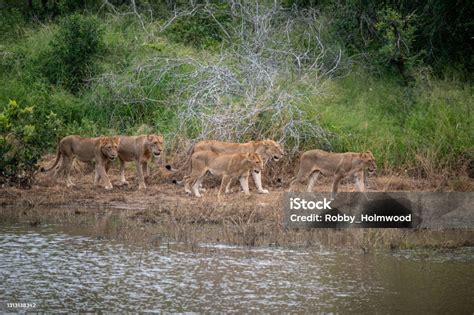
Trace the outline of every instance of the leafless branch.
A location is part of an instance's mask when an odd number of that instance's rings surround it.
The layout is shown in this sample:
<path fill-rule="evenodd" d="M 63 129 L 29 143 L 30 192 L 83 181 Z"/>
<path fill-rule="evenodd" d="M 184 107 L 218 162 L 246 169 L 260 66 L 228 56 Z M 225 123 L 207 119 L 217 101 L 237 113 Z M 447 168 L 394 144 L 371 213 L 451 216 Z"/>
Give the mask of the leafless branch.
<path fill-rule="evenodd" d="M 319 94 L 324 81 L 334 75 L 341 66 L 342 50 L 333 49 L 326 44 L 322 35 L 323 24 L 317 12 L 311 10 L 299 11 L 282 8 L 277 1 L 270 5 L 263 5 L 258 2 L 230 0 L 227 14 L 232 19 L 232 23 L 221 23 L 215 7 L 211 3 L 191 4 L 189 8 L 174 11 L 173 16 L 158 26 L 161 32 L 179 20 L 199 13 L 204 14 L 213 20 L 222 32 L 222 50 L 205 59 L 190 57 L 170 57 L 159 53 L 135 66 L 132 75 L 117 76 L 111 74 L 96 78 L 98 85 L 109 89 L 117 102 L 125 104 L 158 104 L 162 106 L 176 106 L 179 125 L 171 137 L 180 138 L 192 129 L 193 135 L 197 133 L 196 140 L 209 138 L 233 141 L 244 141 L 250 139 L 272 138 L 285 144 L 291 152 L 295 153 L 302 143 L 310 141 L 329 147 L 328 135 L 319 124 L 317 117 L 308 117 L 301 106 L 314 96 Z M 171 94 L 169 104 L 164 104 L 150 96 L 142 86 L 144 82 Z M 133 0 L 132 11 L 140 18 Z M 146 28 L 144 21 L 140 20 L 142 27 Z"/>

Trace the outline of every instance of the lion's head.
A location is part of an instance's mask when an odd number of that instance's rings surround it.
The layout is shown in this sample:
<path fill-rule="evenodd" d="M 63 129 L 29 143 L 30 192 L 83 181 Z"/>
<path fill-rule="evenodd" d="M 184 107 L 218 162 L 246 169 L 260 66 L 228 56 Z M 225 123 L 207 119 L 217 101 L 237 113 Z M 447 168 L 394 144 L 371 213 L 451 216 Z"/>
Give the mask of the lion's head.
<path fill-rule="evenodd" d="M 369 173 L 371 174 L 375 172 L 377 168 L 376 162 L 374 157 L 371 151 L 368 151 L 360 154 L 362 155 L 360 156 L 366 166 Z"/>
<path fill-rule="evenodd" d="M 251 171 L 257 174 L 263 171 L 263 161 L 261 157 L 258 153 L 248 153 L 246 156 L 246 161 L 248 161 L 251 165 Z"/>
<path fill-rule="evenodd" d="M 101 153 L 108 159 L 112 161 L 116 159 L 118 155 L 118 147 L 120 143 L 120 137 L 116 136 L 114 137 L 101 137 L 99 141 L 99 145 Z"/>
<path fill-rule="evenodd" d="M 284 156 L 284 152 L 282 146 L 278 143 L 272 140 L 262 140 L 264 141 L 259 141 L 260 146 L 257 152 L 268 159 L 269 160 L 270 159 L 274 161 L 278 161 L 279 160 Z"/>
<path fill-rule="evenodd" d="M 146 148 L 152 153 L 154 157 L 159 157 L 161 154 L 163 150 L 163 137 L 158 135 L 151 134 L 147 136 L 145 144 Z"/>

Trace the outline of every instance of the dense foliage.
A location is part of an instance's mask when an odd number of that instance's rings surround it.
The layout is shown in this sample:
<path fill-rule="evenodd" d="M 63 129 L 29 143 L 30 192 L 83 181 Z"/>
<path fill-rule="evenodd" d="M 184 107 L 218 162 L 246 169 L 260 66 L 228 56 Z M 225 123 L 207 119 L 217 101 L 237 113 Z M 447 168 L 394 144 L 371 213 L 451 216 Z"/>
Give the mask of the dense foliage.
<path fill-rule="evenodd" d="M 474 63 L 474 52 L 472 36 L 474 8 L 472 2 L 460 0 L 456 1 L 433 0 L 417 1 L 404 0 L 398 1 L 354 0 L 331 1 L 297 0 L 284 0 L 286 6 L 297 6 L 301 8 L 318 8 L 331 19 L 332 29 L 336 37 L 348 50 L 351 55 L 360 55 L 368 63 L 376 61 L 395 70 L 404 76 L 408 76 L 414 72 L 416 66 L 432 66 L 439 76 L 443 74 L 447 67 L 453 67 L 460 73 L 467 76 L 472 75 Z"/>
<path fill-rule="evenodd" d="M 21 106 L 14 100 L 10 100 L 8 104 L 0 114 L 0 181 L 9 183 L 13 183 L 23 187 L 29 187 L 32 176 L 37 169 L 37 163 L 40 157 L 57 142 L 56 140 L 59 133 L 61 123 L 57 116 L 52 112 L 48 113 L 37 109 L 33 106 Z"/>
<path fill-rule="evenodd" d="M 102 33 L 97 20 L 93 17 L 87 17 L 77 14 L 73 14 L 65 18 L 60 22 L 58 30 L 49 45 L 49 49 L 44 52 L 40 57 L 39 63 L 44 63 L 43 68 L 44 73 L 51 83 L 63 85 L 67 89 L 72 92 L 76 92 L 83 84 L 85 79 L 92 77 L 95 73 L 94 64 L 94 58 L 100 50 L 102 41 Z"/>
<path fill-rule="evenodd" d="M 36 160 L 46 149 L 53 152 L 57 137 L 72 133 L 88 136 L 119 133 L 130 134 L 146 131 L 164 133 L 170 152 L 185 152 L 187 142 L 182 139 L 217 138 L 238 141 L 270 137 L 283 142 L 290 153 L 314 147 L 337 151 L 372 150 L 383 169 L 406 170 L 409 174 L 425 176 L 436 173 L 459 173 L 465 163 L 473 160 L 474 136 L 472 106 L 473 40 L 472 4 L 467 1 L 458 1 L 454 4 L 440 0 L 418 1 L 378 1 L 354 0 L 334 1 L 292 0 L 251 2 L 110 0 L 106 1 L 28 1 L 6 0 L 0 10 L 0 108 L 2 112 L 1 176 L 12 179 L 34 172 Z M 14 115 L 10 99 L 16 99 L 19 104 L 34 104 L 32 113 L 25 113 L 28 107 L 18 106 Z"/>

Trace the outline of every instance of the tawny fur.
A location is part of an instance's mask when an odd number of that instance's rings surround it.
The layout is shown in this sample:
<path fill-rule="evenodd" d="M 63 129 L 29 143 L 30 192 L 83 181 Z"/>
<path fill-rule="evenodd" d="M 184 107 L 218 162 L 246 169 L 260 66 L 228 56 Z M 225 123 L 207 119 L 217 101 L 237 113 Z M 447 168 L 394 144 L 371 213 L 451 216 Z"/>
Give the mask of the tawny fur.
<path fill-rule="evenodd" d="M 118 148 L 118 155 L 120 162 L 120 168 L 121 184 L 125 186 L 129 184 L 125 177 L 125 162 L 130 162 L 135 161 L 136 167 L 137 177 L 139 185 L 138 189 L 146 189 L 145 176 L 149 176 L 149 171 L 148 164 L 153 157 L 160 158 L 163 151 L 164 140 L 162 136 L 153 134 L 148 135 L 130 136 L 120 136 L 120 144 Z"/>
<path fill-rule="evenodd" d="M 339 181 L 343 178 L 347 177 L 354 176 L 356 180 L 356 188 L 360 191 L 365 192 L 365 172 L 366 168 L 370 173 L 374 173 L 377 167 L 373 154 L 369 151 L 362 153 L 346 152 L 348 153 L 332 153 L 319 150 L 311 150 L 306 152 L 301 156 L 299 168 L 297 175 L 290 184 L 290 191 L 292 191 L 296 183 L 304 183 L 308 181 L 307 192 L 311 192 L 320 173 L 326 176 L 334 176 L 332 187 L 332 198 L 337 193 Z"/>
<path fill-rule="evenodd" d="M 191 149 L 188 156 L 188 159 L 180 170 L 187 169 L 187 173 L 190 174 L 190 163 L 192 155 L 199 152 L 207 151 L 218 155 L 223 154 L 248 153 L 255 153 L 259 154 L 264 162 L 265 163 L 271 160 L 278 161 L 283 157 L 284 153 L 282 146 L 278 143 L 272 140 L 252 141 L 245 143 L 233 143 L 214 140 L 207 140 L 196 143 Z M 252 173 L 252 176 L 259 193 L 268 193 L 268 190 L 262 188 L 261 173 Z M 171 170 L 170 166 L 166 167 Z"/>
<path fill-rule="evenodd" d="M 85 138 L 75 135 L 71 135 L 65 137 L 59 142 L 56 159 L 53 165 L 47 169 L 42 169 L 43 172 L 49 171 L 58 165 L 60 159 L 62 158 L 61 165 L 55 170 L 54 177 L 56 181 L 58 175 L 64 173 L 66 177 L 67 188 L 76 185 L 71 181 L 70 174 L 71 167 L 75 158 L 82 162 L 95 162 L 95 170 L 94 185 L 98 185 L 101 178 L 105 180 L 105 188 L 109 190 L 113 188 L 106 172 L 107 163 L 115 159 L 118 155 L 118 148 L 120 141 L 120 137 L 107 137 Z"/>
<path fill-rule="evenodd" d="M 248 179 L 250 172 L 260 174 L 263 169 L 263 161 L 259 154 L 255 153 L 217 154 L 209 151 L 206 151 L 193 153 L 191 160 L 191 174 L 185 177 L 185 189 L 187 193 L 191 193 L 191 185 L 192 191 L 196 197 L 201 197 L 199 188 L 203 178 L 207 172 L 217 176 L 222 176 L 222 180 L 218 195 L 218 199 L 224 189 L 228 194 L 230 185 L 233 179 L 239 179 L 242 188 L 245 194 L 249 194 Z"/>

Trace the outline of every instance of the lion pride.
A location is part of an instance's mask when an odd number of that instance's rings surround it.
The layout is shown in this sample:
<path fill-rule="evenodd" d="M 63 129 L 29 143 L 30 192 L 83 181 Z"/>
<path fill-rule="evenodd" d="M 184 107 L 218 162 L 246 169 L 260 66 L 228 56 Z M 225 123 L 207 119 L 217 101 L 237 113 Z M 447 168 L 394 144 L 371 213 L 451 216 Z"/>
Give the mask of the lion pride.
<path fill-rule="evenodd" d="M 186 162 L 180 170 L 187 168 L 189 174 L 190 163 L 192 155 L 198 152 L 208 151 L 218 155 L 221 154 L 250 153 L 256 153 L 260 155 L 264 163 L 268 162 L 269 160 L 278 161 L 283 157 L 284 153 L 282 146 L 278 143 L 272 140 L 251 141 L 246 143 L 235 143 L 212 140 L 207 140 L 196 143 L 191 149 Z M 268 193 L 268 190 L 263 189 L 261 179 L 261 172 L 259 173 L 252 172 L 253 179 L 257 188 L 258 193 Z M 171 170 L 171 166 L 167 165 L 167 169 Z"/>

